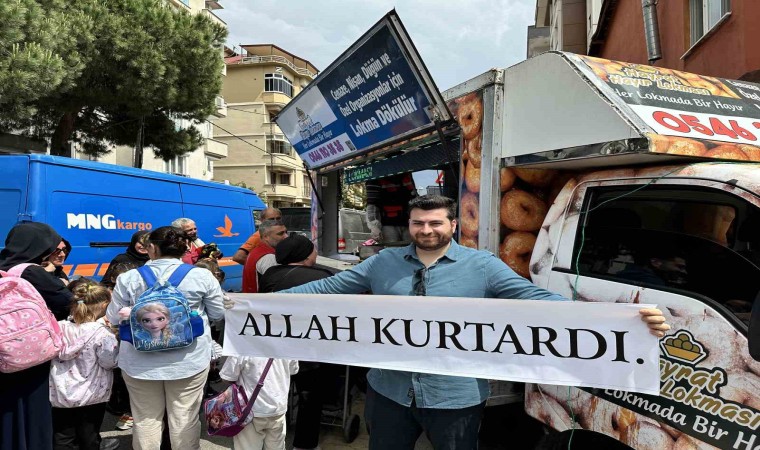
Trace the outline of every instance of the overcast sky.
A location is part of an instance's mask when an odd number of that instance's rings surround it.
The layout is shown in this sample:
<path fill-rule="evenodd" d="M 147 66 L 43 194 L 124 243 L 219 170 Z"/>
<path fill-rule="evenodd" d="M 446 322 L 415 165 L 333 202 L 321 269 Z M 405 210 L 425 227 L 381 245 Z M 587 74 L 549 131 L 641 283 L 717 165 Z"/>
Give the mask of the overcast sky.
<path fill-rule="evenodd" d="M 356 0 L 348 1 L 326 0 L 222 0 L 223 9 L 214 12 L 229 25 L 229 45 L 272 43 L 312 63 L 318 70 L 323 70 L 387 12 L 395 8 L 440 90 L 444 90 L 480 74 L 493 67 L 507 67 L 525 59 L 527 26 L 534 24 L 535 0 L 403 0 L 396 2 L 385 0 Z"/>

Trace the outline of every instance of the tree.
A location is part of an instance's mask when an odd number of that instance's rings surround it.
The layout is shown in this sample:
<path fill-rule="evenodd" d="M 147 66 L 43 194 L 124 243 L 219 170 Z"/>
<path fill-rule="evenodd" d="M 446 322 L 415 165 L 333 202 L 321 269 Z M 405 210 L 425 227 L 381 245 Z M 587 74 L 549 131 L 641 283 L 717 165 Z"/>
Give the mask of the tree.
<path fill-rule="evenodd" d="M 86 36 L 91 23 L 89 18 L 81 14 L 63 15 L 64 1 L 7 0 L 0 3 L 0 16 L 4 19 L 0 30 L 0 130 L 27 126 L 34 119 L 36 102 L 57 92 L 68 90 L 73 86 L 73 81 L 82 73 L 83 63 L 75 42 L 71 39 L 73 27 L 79 29 L 79 34 Z"/>
<path fill-rule="evenodd" d="M 167 160 L 194 150 L 202 144 L 202 137 L 194 127 L 179 129 L 175 122 L 180 119 L 201 122 L 215 110 L 215 98 L 221 88 L 222 59 L 220 51 L 227 34 L 226 29 L 202 14 L 195 15 L 169 7 L 165 0 L 78 0 L 74 2 L 63 2 L 59 0 L 21 0 L 27 3 L 50 4 L 63 16 L 77 18 L 85 27 L 69 26 L 61 39 L 75 43 L 69 54 L 80 54 L 82 70 L 71 81 L 34 101 L 32 115 L 0 113 L 0 127 L 22 129 L 31 136 L 50 138 L 52 154 L 66 154 L 68 142 L 79 142 L 84 152 L 95 156 L 110 152 L 114 145 L 150 146 L 158 157 Z M 138 153 L 135 166 L 141 166 L 141 157 Z"/>
<path fill-rule="evenodd" d="M 366 189 L 364 183 L 351 184 L 341 183 L 341 207 L 345 208 L 349 208 L 362 210 L 366 208 Z"/>

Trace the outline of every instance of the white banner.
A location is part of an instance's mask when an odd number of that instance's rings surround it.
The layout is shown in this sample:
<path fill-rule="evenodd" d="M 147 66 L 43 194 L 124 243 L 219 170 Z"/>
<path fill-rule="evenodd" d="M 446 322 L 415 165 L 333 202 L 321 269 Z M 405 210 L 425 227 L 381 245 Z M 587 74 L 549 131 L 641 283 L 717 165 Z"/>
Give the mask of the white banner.
<path fill-rule="evenodd" d="M 397 370 L 513 381 L 592 387 L 659 394 L 659 357 L 658 340 L 641 320 L 638 310 L 653 305 L 459 298 L 355 295 L 229 294 L 236 302 L 235 307 L 227 311 L 224 342 L 224 355 L 274 357 Z"/>

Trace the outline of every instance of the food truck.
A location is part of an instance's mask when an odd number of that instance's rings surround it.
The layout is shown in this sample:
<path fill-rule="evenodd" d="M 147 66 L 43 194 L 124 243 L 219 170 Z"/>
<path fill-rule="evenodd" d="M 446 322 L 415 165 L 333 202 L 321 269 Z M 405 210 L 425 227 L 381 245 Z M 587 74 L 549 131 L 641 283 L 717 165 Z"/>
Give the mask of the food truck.
<path fill-rule="evenodd" d="M 537 285 L 576 301 L 657 304 L 673 328 L 660 342 L 660 396 L 568 386 L 492 384 L 494 401 L 523 401 L 526 413 L 547 426 L 546 448 L 588 448 L 685 449 L 760 449 L 760 368 L 755 337 L 760 323 L 760 85 L 559 52 L 548 52 L 506 69 L 492 70 L 439 94 L 396 16 L 391 12 L 330 66 L 282 112 L 277 122 L 313 171 L 316 186 L 312 230 L 321 254 L 335 254 L 340 185 L 426 169 L 442 170 L 458 186 L 459 244 L 493 252 L 516 272 Z M 417 92 L 403 91 L 412 83 Z"/>

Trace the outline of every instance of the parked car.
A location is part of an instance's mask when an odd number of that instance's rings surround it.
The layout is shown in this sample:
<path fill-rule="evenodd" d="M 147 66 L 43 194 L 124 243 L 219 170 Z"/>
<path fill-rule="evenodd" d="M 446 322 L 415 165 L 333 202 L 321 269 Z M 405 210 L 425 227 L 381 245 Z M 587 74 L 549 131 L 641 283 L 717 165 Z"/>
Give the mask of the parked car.
<path fill-rule="evenodd" d="M 305 236 L 311 239 L 311 232 L 310 217 L 311 211 L 310 207 L 282 207 L 284 208 L 279 208 L 282 213 L 282 220 L 286 227 L 289 233 L 297 233 Z"/>
<path fill-rule="evenodd" d="M 338 245 L 338 249 L 339 253 L 358 254 L 358 247 L 364 242 L 371 238 L 371 234 L 368 227 L 364 211 L 344 208 L 339 210 Z"/>

